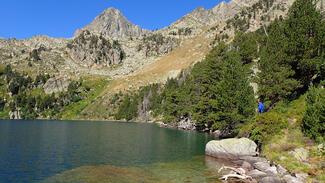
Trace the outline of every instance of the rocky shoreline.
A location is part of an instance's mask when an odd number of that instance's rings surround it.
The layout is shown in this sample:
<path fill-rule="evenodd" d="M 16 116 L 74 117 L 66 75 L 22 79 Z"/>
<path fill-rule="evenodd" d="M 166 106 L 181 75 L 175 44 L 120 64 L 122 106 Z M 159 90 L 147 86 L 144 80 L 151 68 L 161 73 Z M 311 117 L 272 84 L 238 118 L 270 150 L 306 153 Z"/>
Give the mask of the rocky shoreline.
<path fill-rule="evenodd" d="M 209 142 L 206 146 L 206 156 L 214 158 L 220 161 L 229 162 L 236 166 L 232 167 L 224 167 L 225 171 L 219 170 L 225 175 L 221 178 L 224 182 L 237 183 L 237 182 L 244 183 L 253 183 L 257 182 L 266 183 L 305 183 L 308 177 L 308 174 L 293 174 L 280 165 L 275 164 L 263 157 L 259 156 L 258 147 L 256 143 L 246 138 L 230 138 L 232 139 L 214 140 Z M 167 124 L 162 122 L 156 122 L 160 127 L 165 128 L 169 128 L 182 130 L 195 131 L 196 129 L 194 124 L 187 120 L 185 120 L 180 123 Z M 209 133 L 216 136 L 216 133 Z"/>
<path fill-rule="evenodd" d="M 206 146 L 206 156 L 208 156 L 219 159 L 223 159 L 234 163 L 235 167 L 223 167 L 229 171 L 223 172 L 224 177 L 220 178 L 225 182 L 238 182 L 253 183 L 257 182 L 266 183 L 305 183 L 309 175 L 305 174 L 292 174 L 280 165 L 277 165 L 267 160 L 266 158 L 258 156 L 257 145 L 252 141 L 246 138 L 237 139 L 233 138 L 234 139 L 216 140 L 210 141 Z"/>

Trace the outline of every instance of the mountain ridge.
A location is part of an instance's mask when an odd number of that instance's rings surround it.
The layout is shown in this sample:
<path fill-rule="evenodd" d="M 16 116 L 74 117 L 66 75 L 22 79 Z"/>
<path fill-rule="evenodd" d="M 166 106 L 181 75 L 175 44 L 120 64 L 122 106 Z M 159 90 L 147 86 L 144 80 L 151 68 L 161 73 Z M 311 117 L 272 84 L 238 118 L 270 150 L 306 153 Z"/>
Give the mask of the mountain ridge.
<path fill-rule="evenodd" d="M 172 53 L 175 49 L 183 47 L 193 51 L 188 54 L 193 54 L 194 61 L 189 55 L 188 63 L 198 62 L 203 59 L 207 49 L 211 49 L 221 38 L 225 41 L 230 41 L 233 37 L 238 28 L 231 24 L 238 24 L 237 20 L 231 20 L 236 16 L 250 26 L 246 31 L 250 31 L 258 29 L 265 20 L 262 21 L 260 16 L 265 16 L 263 11 L 269 11 L 273 12 L 269 22 L 273 20 L 278 14 L 284 15 L 293 0 L 282 1 L 278 0 L 271 1 L 277 5 L 284 4 L 284 10 L 270 10 L 265 7 L 265 0 L 255 0 L 251 1 L 245 0 L 233 0 L 228 2 L 222 2 L 210 9 L 198 8 L 189 13 L 167 27 L 154 31 L 146 30 L 132 23 L 118 10 L 114 8 L 108 8 L 99 15 L 89 24 L 83 28 L 76 31 L 76 35 L 70 39 L 65 39 L 53 38 L 46 36 L 36 36 L 28 39 L 22 40 L 9 39 L 5 40 L 0 40 L 0 54 L 1 62 L 5 64 L 10 63 L 20 69 L 34 70 L 28 66 L 30 62 L 38 67 L 37 72 L 46 72 L 56 75 L 64 73 L 78 77 L 84 75 L 100 75 L 112 78 L 120 78 L 137 73 L 142 69 L 156 63 Z M 256 20 L 240 14 L 245 8 L 251 8 L 254 4 L 258 4 L 257 8 L 254 12 Z M 170 67 L 170 75 L 163 74 L 162 78 L 172 77 L 178 74 Z M 185 46 L 187 42 L 197 39 L 195 38 L 200 37 L 191 47 Z M 41 61 L 34 62 L 30 55 L 38 56 Z M 183 58 L 173 57 L 175 63 Z M 79 36 L 86 35 L 84 31 L 89 31 L 90 36 Z M 194 55 L 204 55 L 198 58 Z M 74 44 L 74 49 L 69 48 Z M 205 47 L 200 52 L 200 47 Z M 105 51 L 99 48 L 105 48 Z"/>
<path fill-rule="evenodd" d="M 76 30 L 75 36 L 79 34 L 81 31 L 86 30 L 96 33 L 105 37 L 110 37 L 114 39 L 118 39 L 132 37 L 138 37 L 150 32 L 151 31 L 143 29 L 139 26 L 134 24 L 127 19 L 120 10 L 116 9 L 117 8 L 110 7 L 105 10 L 99 15 L 89 24 L 80 30 Z"/>
<path fill-rule="evenodd" d="M 68 78 L 75 80 L 82 78 L 99 77 L 110 81 L 107 85 L 103 86 L 101 91 L 79 111 L 77 119 L 91 119 L 95 120 L 110 119 L 104 111 L 108 111 L 110 98 L 116 93 L 134 90 L 146 85 L 156 83 L 165 83 L 168 79 L 177 77 L 182 71 L 190 68 L 195 64 L 203 60 L 210 50 L 221 42 L 231 42 L 238 31 L 245 32 L 254 31 L 270 23 L 280 16 L 285 16 L 294 0 L 273 0 L 271 4 L 266 0 L 256 0 L 252 1 L 244 0 L 238 1 L 233 1 L 221 3 L 211 9 L 197 8 L 169 26 L 156 31 L 147 31 L 133 24 L 118 10 L 109 8 L 95 18 L 93 22 L 78 31 L 72 39 L 58 39 L 45 36 L 36 36 L 29 39 L 21 40 L 12 39 L 0 40 L 0 62 L 4 65 L 10 64 L 16 70 L 28 74 L 33 77 L 45 73 L 57 78 Z M 111 25 L 107 26 L 110 21 Z"/>

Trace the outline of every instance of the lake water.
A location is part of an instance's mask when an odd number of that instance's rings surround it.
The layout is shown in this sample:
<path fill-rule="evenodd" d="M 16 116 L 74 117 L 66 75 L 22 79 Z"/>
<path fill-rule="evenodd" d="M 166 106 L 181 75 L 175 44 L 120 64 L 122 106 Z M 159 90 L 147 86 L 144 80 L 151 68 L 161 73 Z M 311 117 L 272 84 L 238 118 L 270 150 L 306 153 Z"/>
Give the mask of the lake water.
<path fill-rule="evenodd" d="M 15 182 L 109 182 L 203 182 L 215 181 L 215 170 L 210 168 L 216 166 L 204 158 L 205 144 L 212 138 L 205 134 L 160 128 L 153 124 L 106 122 L 37 121 L 0 121 L 0 183 Z"/>

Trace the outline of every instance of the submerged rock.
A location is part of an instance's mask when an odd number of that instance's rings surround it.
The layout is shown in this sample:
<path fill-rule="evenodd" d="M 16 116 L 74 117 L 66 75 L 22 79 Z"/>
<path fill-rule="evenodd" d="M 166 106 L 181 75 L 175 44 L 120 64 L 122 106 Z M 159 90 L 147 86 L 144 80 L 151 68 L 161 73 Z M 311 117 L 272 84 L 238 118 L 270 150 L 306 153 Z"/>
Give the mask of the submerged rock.
<path fill-rule="evenodd" d="M 206 150 L 205 148 L 206 155 L 211 156 L 217 158 L 225 158 L 234 159 L 245 156 L 255 156 L 259 153 L 257 151 L 257 147 L 256 143 L 246 138 L 237 139 L 233 138 L 232 139 L 228 139 L 222 140 L 216 141 L 218 140 L 210 141 L 206 146 Z"/>

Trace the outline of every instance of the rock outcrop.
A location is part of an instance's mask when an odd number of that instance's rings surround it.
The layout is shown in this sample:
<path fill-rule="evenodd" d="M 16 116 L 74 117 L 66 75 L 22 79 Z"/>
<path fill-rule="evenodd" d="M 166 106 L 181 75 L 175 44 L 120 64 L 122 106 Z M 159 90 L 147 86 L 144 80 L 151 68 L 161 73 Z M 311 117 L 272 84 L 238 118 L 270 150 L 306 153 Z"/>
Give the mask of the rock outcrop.
<path fill-rule="evenodd" d="M 308 175 L 304 174 L 290 174 L 286 169 L 279 165 L 276 165 L 264 158 L 255 156 L 257 155 L 256 149 L 257 147 L 254 142 L 246 138 L 242 138 L 240 139 L 229 139 L 217 141 L 210 141 L 206 146 L 206 155 L 209 157 L 214 157 L 220 159 L 227 160 L 231 162 L 236 165 L 235 168 L 231 168 L 229 169 L 240 170 L 240 175 L 234 178 L 242 178 L 245 179 L 238 182 L 251 182 L 274 183 L 302 183 L 306 182 Z M 234 177 L 231 175 L 237 175 L 237 172 L 232 171 L 227 175 L 222 177 Z"/>
<path fill-rule="evenodd" d="M 10 111 L 9 114 L 9 118 L 13 120 L 17 120 L 21 119 L 21 114 L 19 110 L 15 110 L 17 111 Z"/>
<path fill-rule="evenodd" d="M 189 118 L 185 118 L 181 120 L 177 125 L 177 127 L 178 129 L 187 130 L 193 131 L 196 130 L 196 126 L 194 122 Z"/>
<path fill-rule="evenodd" d="M 217 141 L 218 140 L 212 141 L 210 141 L 206 146 L 206 150 L 205 148 L 206 155 L 211 156 L 217 158 L 224 158 L 235 159 L 242 156 L 255 156 L 258 154 L 257 149 L 257 145 L 252 141 L 246 138 L 242 138 L 240 139 L 228 139 Z"/>
<path fill-rule="evenodd" d="M 103 12 L 103 13 L 96 17 L 94 21 L 82 29 L 77 31 L 75 35 L 78 36 L 83 30 L 87 30 L 96 34 L 104 36 L 105 38 L 120 39 L 128 39 L 131 37 L 139 37 L 149 32 L 148 30 L 145 30 L 136 25 L 132 24 L 120 11 L 114 8 L 108 8 L 108 9 Z"/>
<path fill-rule="evenodd" d="M 147 36 L 144 36 L 141 43 L 138 47 L 138 51 L 143 51 L 145 56 L 148 57 L 153 56 L 157 56 L 169 53 L 170 52 L 179 45 L 179 41 L 177 39 L 170 37 L 166 37 L 159 33 L 154 33 L 156 34 L 151 34 Z"/>
<path fill-rule="evenodd" d="M 48 80 L 47 81 L 43 87 L 44 90 L 46 94 L 49 94 L 63 92 L 67 91 L 70 83 L 70 80 L 68 78 L 64 77 L 58 77 L 54 78 L 51 78 Z"/>
<path fill-rule="evenodd" d="M 109 66 L 121 64 L 125 56 L 125 54 L 118 41 L 111 41 L 101 36 L 96 35 L 87 30 L 82 32 L 68 44 L 68 51 L 72 59 L 76 62 L 84 66 L 89 67 L 96 65 L 103 66 Z"/>

